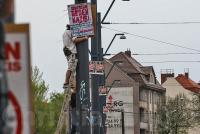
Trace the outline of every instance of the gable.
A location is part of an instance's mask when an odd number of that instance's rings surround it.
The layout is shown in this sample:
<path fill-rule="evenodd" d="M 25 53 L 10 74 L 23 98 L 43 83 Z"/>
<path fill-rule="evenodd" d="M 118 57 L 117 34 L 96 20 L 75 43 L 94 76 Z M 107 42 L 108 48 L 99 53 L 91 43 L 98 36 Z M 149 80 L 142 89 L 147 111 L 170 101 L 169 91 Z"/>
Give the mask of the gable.
<path fill-rule="evenodd" d="M 109 59 L 110 61 L 114 63 L 116 61 L 122 61 L 124 62 L 118 65 L 125 73 L 130 74 L 144 73 L 140 68 L 141 65 L 137 63 L 139 62 L 133 62 L 131 57 L 131 59 L 128 58 L 130 57 L 127 57 L 124 53 L 120 52 L 120 53 L 116 55 Z"/>

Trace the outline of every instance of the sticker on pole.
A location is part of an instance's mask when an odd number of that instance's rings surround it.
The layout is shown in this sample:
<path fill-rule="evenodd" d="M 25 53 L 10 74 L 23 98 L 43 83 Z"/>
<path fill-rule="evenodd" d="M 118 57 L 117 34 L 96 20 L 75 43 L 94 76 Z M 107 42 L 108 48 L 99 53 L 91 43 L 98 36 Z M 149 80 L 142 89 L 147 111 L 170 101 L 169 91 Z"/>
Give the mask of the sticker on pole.
<path fill-rule="evenodd" d="M 78 4 L 68 5 L 68 10 L 70 26 L 72 32 L 72 36 L 78 37 L 85 36 L 93 36 L 94 34 L 94 30 L 93 21 L 92 17 L 91 4 L 87 3 L 80 3 L 82 4 Z"/>
<path fill-rule="evenodd" d="M 89 74 L 93 74 L 104 75 L 104 65 L 102 61 L 90 61 L 89 64 Z"/>
<path fill-rule="evenodd" d="M 99 92 L 99 95 L 102 96 L 106 96 L 107 95 L 109 91 L 107 87 L 103 86 L 99 86 L 99 90 L 98 88 Z"/>

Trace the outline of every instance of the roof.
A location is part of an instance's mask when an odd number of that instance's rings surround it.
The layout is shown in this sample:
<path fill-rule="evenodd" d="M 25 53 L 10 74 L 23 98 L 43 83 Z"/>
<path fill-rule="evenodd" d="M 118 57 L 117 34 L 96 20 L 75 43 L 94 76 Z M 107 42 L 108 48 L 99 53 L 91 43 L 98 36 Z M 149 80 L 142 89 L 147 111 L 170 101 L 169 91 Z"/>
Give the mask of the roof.
<path fill-rule="evenodd" d="M 142 66 L 137 60 L 132 57 L 127 56 L 124 52 L 121 52 L 116 55 L 110 58 L 109 60 L 112 62 L 120 60 L 124 61 L 124 63 L 123 64 L 118 66 L 120 68 L 129 76 L 136 81 L 139 82 L 140 86 L 145 87 L 146 87 L 157 90 L 164 90 L 166 89 L 162 87 L 156 79 L 156 77 L 155 79 L 155 83 L 151 83 L 148 81 L 147 81 L 145 76 L 152 72 L 153 72 L 154 76 L 155 77 L 155 73 L 153 67 L 151 66 Z"/>
<path fill-rule="evenodd" d="M 133 68 L 137 71 L 134 73 L 138 73 L 145 74 L 145 72 L 139 67 L 142 67 L 142 65 L 137 61 L 133 58 L 132 57 L 128 57 L 124 52 L 122 52 L 118 53 L 118 54 L 114 56 L 109 59 L 110 60 L 113 62 L 117 59 L 118 61 L 120 59 L 121 60 L 125 59 L 131 66 L 128 66 L 132 69 L 130 70 L 133 70 Z M 124 71 L 126 72 L 125 69 Z"/>
<path fill-rule="evenodd" d="M 127 78 L 133 81 L 136 81 L 134 80 L 122 70 L 119 68 L 115 66 L 114 66 L 117 70 L 118 68 L 118 72 L 119 71 Z M 113 65 L 112 61 L 111 63 L 110 60 L 106 59 L 105 59 L 104 60 L 105 62 L 111 65 Z"/>
<path fill-rule="evenodd" d="M 200 93 L 200 85 L 199 85 L 195 82 L 189 78 L 188 78 L 184 75 L 183 74 L 179 74 L 175 79 L 186 89 L 187 89 L 193 92 Z"/>

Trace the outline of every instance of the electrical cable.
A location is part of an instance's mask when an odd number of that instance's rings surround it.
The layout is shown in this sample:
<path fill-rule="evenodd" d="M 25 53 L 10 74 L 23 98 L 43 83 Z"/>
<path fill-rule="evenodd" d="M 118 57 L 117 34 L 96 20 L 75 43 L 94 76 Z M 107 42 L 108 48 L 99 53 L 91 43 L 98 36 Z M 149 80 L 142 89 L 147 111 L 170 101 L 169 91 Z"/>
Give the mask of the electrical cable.
<path fill-rule="evenodd" d="M 196 63 L 200 63 L 200 61 L 152 61 L 150 62 L 139 62 L 142 63 L 170 63 L 168 62 L 175 63 L 180 63 L 183 62 L 181 63 L 191 62 Z"/>
<path fill-rule="evenodd" d="M 192 21 L 194 22 L 190 21 L 192 22 L 105 22 L 102 24 L 136 24 L 151 25 L 163 25 L 163 24 L 165 25 L 168 24 L 166 25 L 171 24 L 200 24 L 200 22 L 198 21 Z"/>
<path fill-rule="evenodd" d="M 173 43 L 168 42 L 159 40 L 152 38 L 144 36 L 131 33 L 125 32 L 126 31 L 117 30 L 115 29 L 102 26 L 102 28 L 108 29 L 113 31 L 120 32 L 126 34 L 131 35 L 136 37 L 145 39 L 157 42 L 164 44 L 173 46 L 186 49 L 198 52 L 200 52 L 200 50 L 192 48 L 187 47 Z"/>
<path fill-rule="evenodd" d="M 141 56 L 145 55 L 143 56 L 148 55 L 146 56 L 153 55 L 199 55 L 200 53 L 188 53 L 184 52 L 178 53 L 174 52 L 176 53 L 135 53 L 131 55 L 137 55 L 135 56 L 140 55 L 138 56 L 143 55 Z M 107 54 L 109 55 L 104 55 L 106 56 L 115 55 L 117 54 Z"/>

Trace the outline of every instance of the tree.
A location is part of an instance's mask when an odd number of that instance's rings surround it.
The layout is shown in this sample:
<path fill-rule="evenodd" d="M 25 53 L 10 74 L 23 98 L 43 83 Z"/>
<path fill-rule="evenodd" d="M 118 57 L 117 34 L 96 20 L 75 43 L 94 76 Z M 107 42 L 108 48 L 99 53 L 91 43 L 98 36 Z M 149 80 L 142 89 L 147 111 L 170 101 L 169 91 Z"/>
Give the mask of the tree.
<path fill-rule="evenodd" d="M 50 103 L 49 107 L 51 112 L 50 111 L 51 118 L 51 122 L 50 120 L 52 131 L 55 131 L 56 129 L 59 117 L 63 103 L 64 98 L 64 94 L 62 93 L 52 93 L 50 97 L 50 101 L 49 105 Z M 64 129 L 63 134 L 65 131 Z"/>
<path fill-rule="evenodd" d="M 49 98 L 47 100 L 48 86 L 42 78 L 42 74 L 37 67 L 34 67 L 32 71 L 32 81 L 33 99 L 34 106 L 35 120 L 36 134 L 54 134 L 57 124 L 57 123 L 62 105 L 64 97 L 64 94 L 62 93 L 52 93 Z"/>
<path fill-rule="evenodd" d="M 32 71 L 32 78 L 31 76 L 32 84 L 33 100 L 34 105 L 35 121 L 36 133 L 40 133 L 42 129 L 44 132 L 45 127 L 46 127 L 44 122 L 44 118 L 47 118 L 43 116 L 46 114 L 44 114 L 47 109 L 48 105 L 47 101 L 46 96 L 48 90 L 48 86 L 46 85 L 44 80 L 42 78 L 42 74 L 37 67 L 34 67 Z"/>
<path fill-rule="evenodd" d="M 200 94 L 194 93 L 192 99 L 192 109 L 194 116 L 194 124 L 199 125 L 200 125 Z"/>
<path fill-rule="evenodd" d="M 64 98 L 64 93 L 51 93 L 49 99 L 47 99 L 48 94 L 48 86 L 42 78 L 42 74 L 37 67 L 34 67 L 32 71 L 32 82 L 33 100 L 34 106 L 35 120 L 36 134 L 54 134 L 55 130 L 56 130 L 57 124 L 62 106 Z M 63 133 L 65 133 L 64 130 Z"/>
<path fill-rule="evenodd" d="M 166 105 L 160 106 L 158 110 L 158 117 L 159 115 L 158 122 L 158 129 L 160 134 L 186 134 L 189 128 L 191 127 L 192 123 L 192 115 L 190 107 L 191 107 L 189 99 L 184 95 L 183 94 L 179 94 L 174 98 L 167 98 L 167 100 Z"/>

